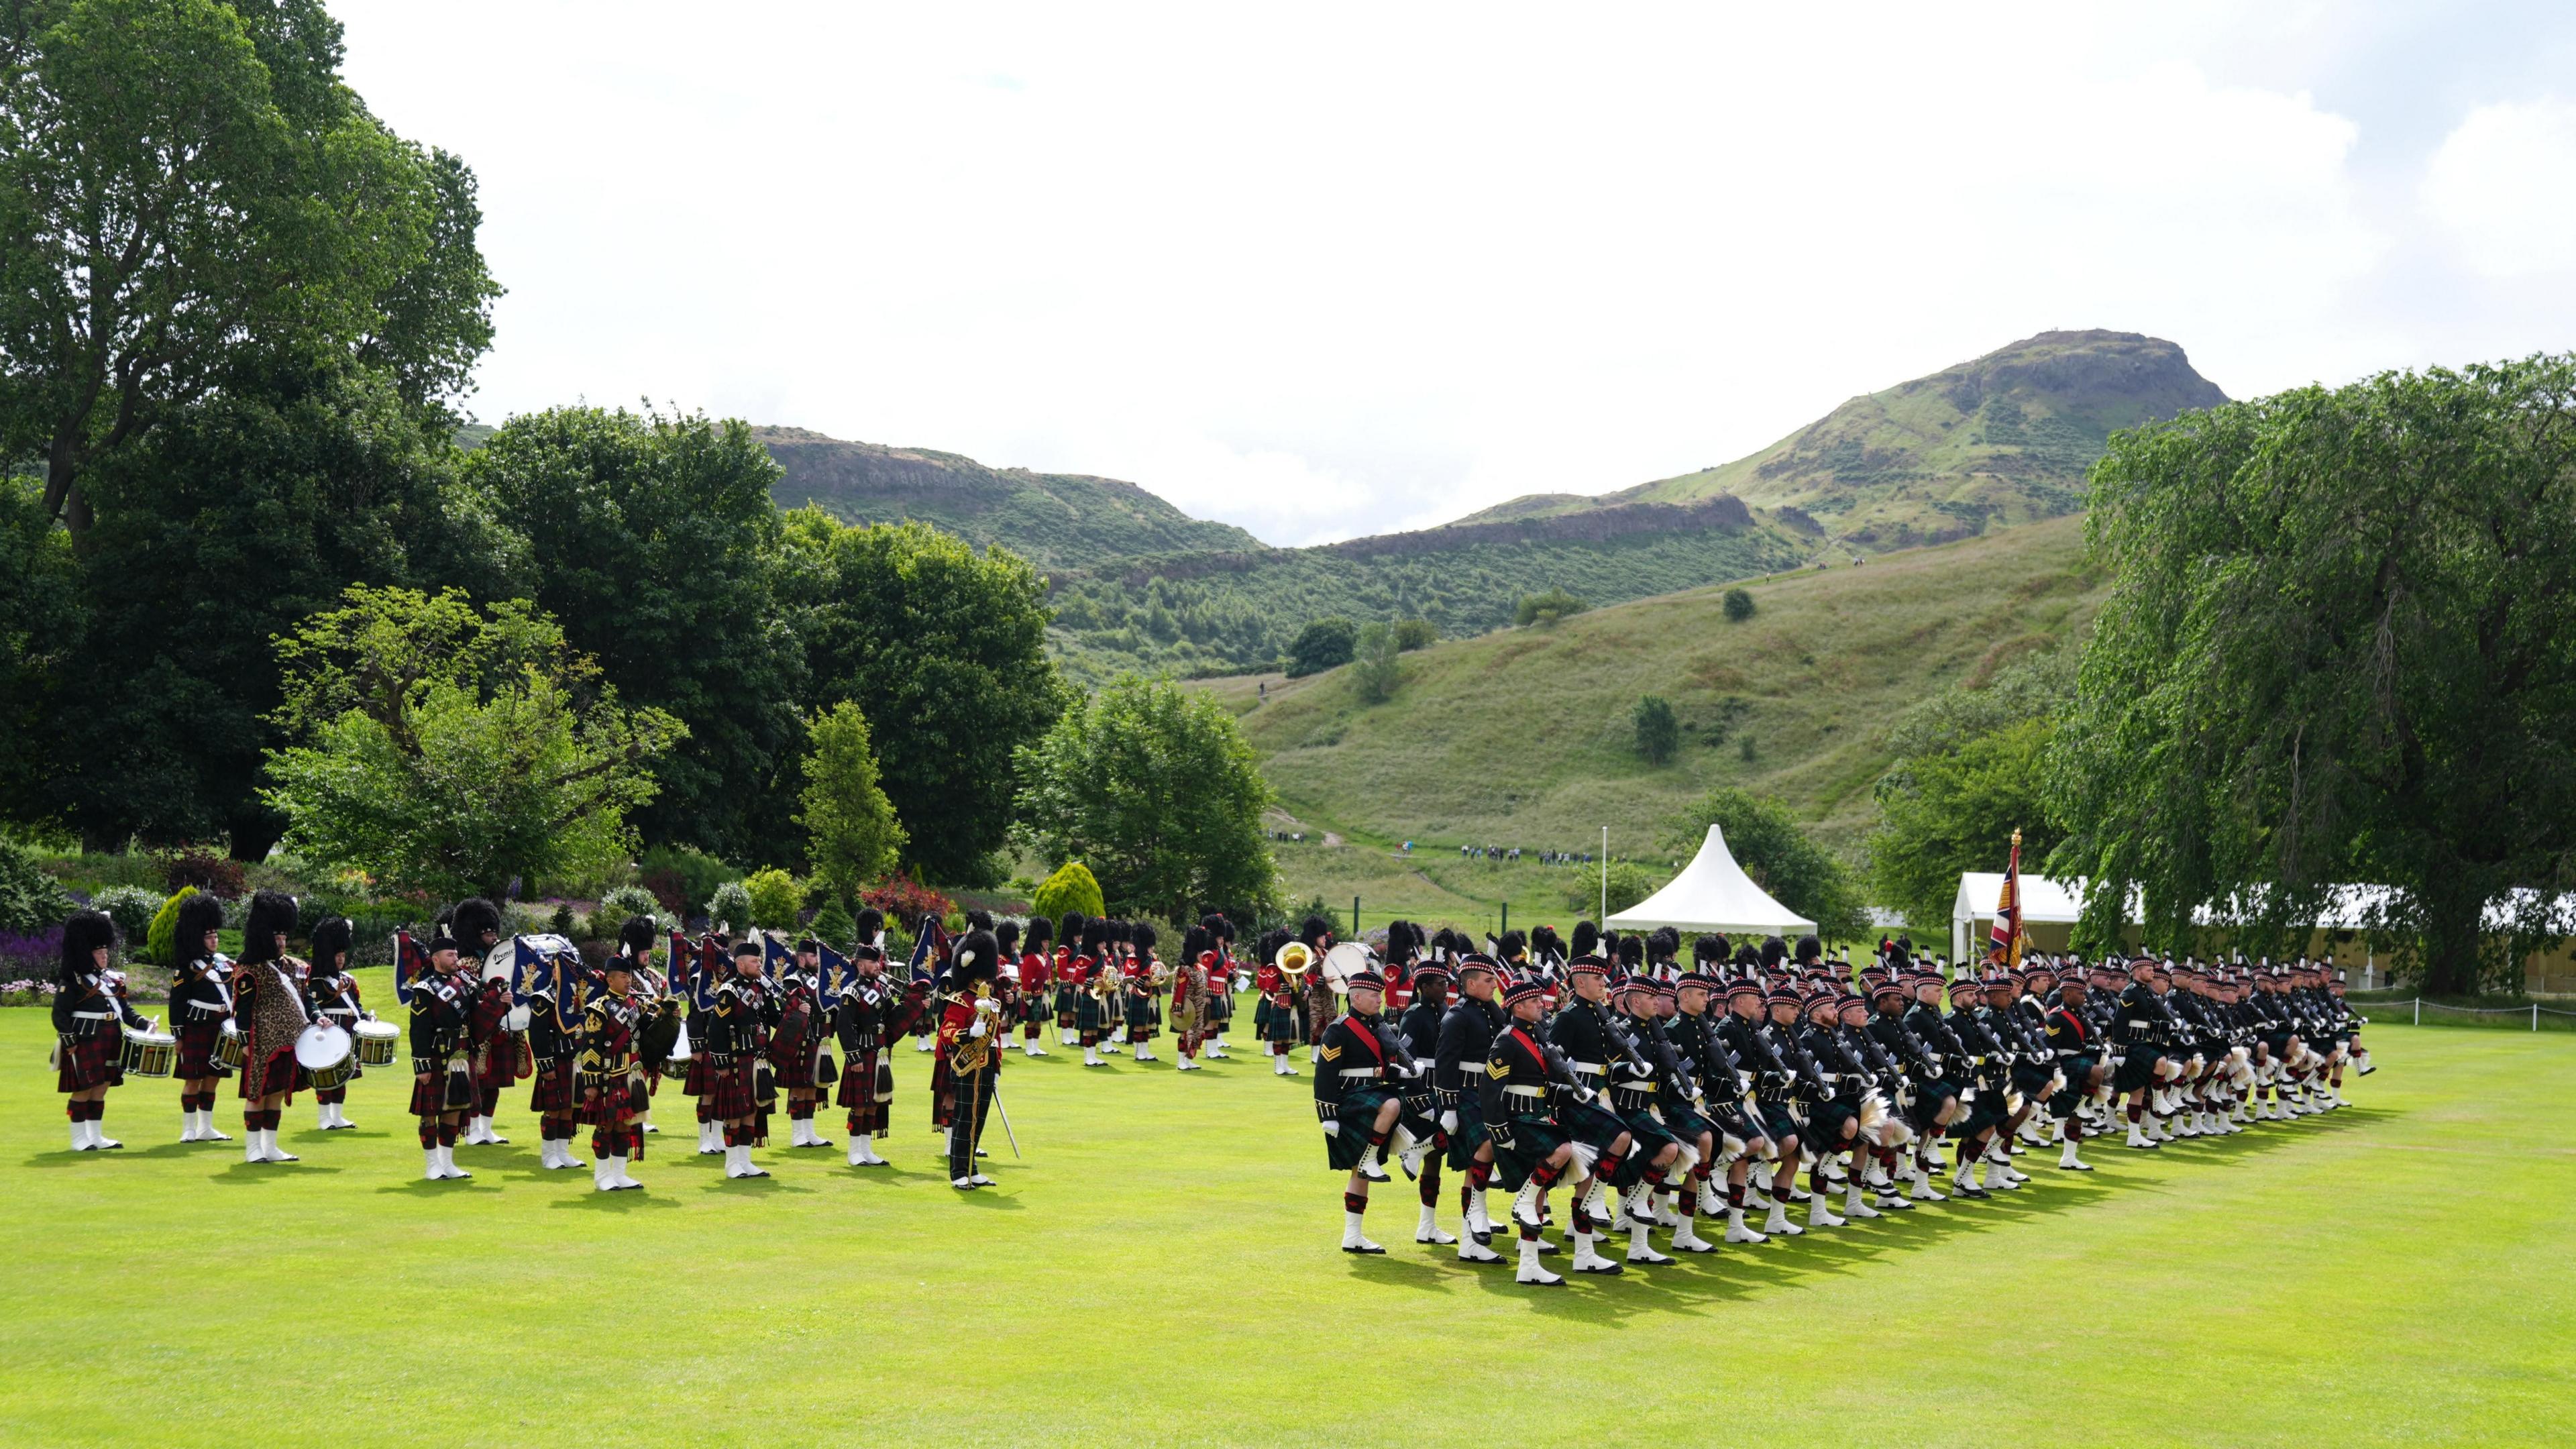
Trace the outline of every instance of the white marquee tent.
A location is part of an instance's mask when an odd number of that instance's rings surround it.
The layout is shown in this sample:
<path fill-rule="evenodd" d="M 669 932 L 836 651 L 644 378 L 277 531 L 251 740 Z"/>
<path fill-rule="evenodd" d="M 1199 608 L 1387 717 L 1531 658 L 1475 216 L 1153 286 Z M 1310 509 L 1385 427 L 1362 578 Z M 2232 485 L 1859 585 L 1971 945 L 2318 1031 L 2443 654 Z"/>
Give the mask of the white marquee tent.
<path fill-rule="evenodd" d="M 1662 889 L 1630 909 L 1609 916 L 1605 929 L 1632 930 L 1669 926 L 1682 931 L 1775 934 L 1785 936 L 1812 933 L 1816 925 L 1779 904 L 1747 876 L 1731 855 L 1718 825 L 1710 824 L 1704 844 L 1694 860 Z"/>

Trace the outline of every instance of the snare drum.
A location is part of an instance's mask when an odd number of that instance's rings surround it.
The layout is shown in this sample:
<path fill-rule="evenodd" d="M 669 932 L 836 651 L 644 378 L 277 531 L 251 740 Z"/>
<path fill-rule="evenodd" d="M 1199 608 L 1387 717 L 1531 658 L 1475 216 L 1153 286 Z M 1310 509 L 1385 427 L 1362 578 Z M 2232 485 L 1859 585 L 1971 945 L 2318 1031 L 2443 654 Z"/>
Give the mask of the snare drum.
<path fill-rule="evenodd" d="M 320 1080 L 321 1074 L 343 1067 L 350 1062 L 353 1050 L 352 1034 L 333 1023 L 325 1020 L 310 1023 L 298 1035 L 293 1046 L 297 1063 L 315 1077 L 317 1087 L 339 1086 L 348 1075 L 343 1071 L 328 1084 Z"/>
<path fill-rule="evenodd" d="M 245 1045 L 236 1021 L 227 1019 L 223 1024 L 215 1046 L 215 1059 L 217 1066 L 226 1071 L 238 1071 L 243 1067 Z"/>
<path fill-rule="evenodd" d="M 317 1090 L 327 1091 L 342 1087 L 357 1073 L 358 1064 L 353 1053 L 334 1065 L 310 1070 L 309 1079 L 312 1087 Z"/>
<path fill-rule="evenodd" d="M 356 1054 L 359 1065 L 367 1067 L 391 1066 L 395 1060 L 400 1033 L 398 1028 L 387 1022 L 363 1019 L 356 1022 L 352 1029 L 356 1042 Z"/>
<path fill-rule="evenodd" d="M 127 1075 L 169 1078 L 175 1070 L 176 1050 L 176 1035 L 155 1030 L 140 1030 L 127 1024 L 123 1031 L 122 1068 Z"/>

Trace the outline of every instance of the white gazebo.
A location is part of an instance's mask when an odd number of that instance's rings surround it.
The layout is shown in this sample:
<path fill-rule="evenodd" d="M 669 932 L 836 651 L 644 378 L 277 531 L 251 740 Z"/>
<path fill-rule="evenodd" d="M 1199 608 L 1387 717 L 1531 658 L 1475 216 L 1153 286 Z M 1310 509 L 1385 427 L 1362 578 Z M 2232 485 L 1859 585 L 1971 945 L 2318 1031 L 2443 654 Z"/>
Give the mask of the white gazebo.
<path fill-rule="evenodd" d="M 1982 926 L 1990 926 L 1999 911 L 2003 873 L 1962 872 L 1953 908 L 1949 959 L 1955 962 L 1969 959 L 1973 935 Z M 2034 924 L 2071 925 L 2080 919 L 2079 893 L 2083 888 L 2083 881 L 2065 882 L 2025 873 L 2019 877 L 2022 922 L 2025 927 Z"/>
<path fill-rule="evenodd" d="M 1667 885 L 1637 905 L 1607 917 L 1604 929 L 1631 930 L 1671 927 L 1679 931 L 1792 936 L 1814 932 L 1817 924 L 1782 906 L 1746 875 L 1727 849 L 1719 825 L 1710 824 L 1704 844 L 1692 862 Z"/>

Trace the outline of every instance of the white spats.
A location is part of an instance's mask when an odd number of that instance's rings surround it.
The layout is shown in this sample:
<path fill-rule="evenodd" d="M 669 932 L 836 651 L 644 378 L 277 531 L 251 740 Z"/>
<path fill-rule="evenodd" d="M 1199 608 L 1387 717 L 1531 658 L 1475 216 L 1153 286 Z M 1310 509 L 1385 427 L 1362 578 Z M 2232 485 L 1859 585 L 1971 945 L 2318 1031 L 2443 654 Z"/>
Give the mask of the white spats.
<path fill-rule="evenodd" d="M 1768 1241 L 1768 1236 L 1763 1232 L 1751 1228 L 1744 1223 L 1744 1209 L 1731 1206 L 1726 1213 L 1727 1227 L 1724 1234 L 1724 1241 L 1730 1244 L 1758 1244 Z"/>
<path fill-rule="evenodd" d="M 1515 1279 L 1517 1283 L 1535 1286 L 1556 1287 L 1564 1286 L 1565 1278 L 1547 1270 L 1541 1263 L 1539 1240 L 1525 1238 L 1519 1242 L 1519 1260 Z"/>
<path fill-rule="evenodd" d="M 1367 1238 L 1363 1231 L 1364 1214 L 1357 1212 L 1345 1212 L 1346 1224 L 1341 1243 L 1342 1250 L 1348 1253 L 1361 1254 L 1382 1254 L 1385 1250 Z"/>
<path fill-rule="evenodd" d="M 1438 1226 L 1436 1207 L 1426 1204 L 1421 1206 L 1415 1239 L 1416 1243 L 1447 1245 L 1457 1241 L 1456 1237 Z"/>
<path fill-rule="evenodd" d="M 1626 1264 L 1650 1266 L 1673 1263 L 1674 1259 L 1655 1250 L 1650 1242 L 1651 1224 L 1641 1220 L 1635 1222 L 1629 1231 L 1629 1242 L 1625 1258 Z"/>
<path fill-rule="evenodd" d="M 2071 1171 L 2092 1171 L 2091 1166 L 2081 1161 L 2078 1155 L 2078 1143 L 2070 1139 L 2063 1143 L 2059 1165 L 2060 1169 Z"/>

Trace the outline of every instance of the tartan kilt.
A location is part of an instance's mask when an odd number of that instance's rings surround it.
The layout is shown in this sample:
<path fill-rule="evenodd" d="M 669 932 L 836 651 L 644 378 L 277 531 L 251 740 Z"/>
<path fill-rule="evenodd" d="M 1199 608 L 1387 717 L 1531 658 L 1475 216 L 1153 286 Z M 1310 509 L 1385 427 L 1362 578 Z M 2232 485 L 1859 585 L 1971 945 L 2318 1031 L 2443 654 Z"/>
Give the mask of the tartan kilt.
<path fill-rule="evenodd" d="M 1806 1134 L 1820 1150 L 1838 1148 L 1843 1142 L 1842 1129 L 1845 1124 L 1858 1121 L 1857 1106 L 1839 1098 L 1811 1107 Z"/>
<path fill-rule="evenodd" d="M 1352 1171 L 1366 1151 L 1378 1112 L 1394 1094 L 1381 1089 L 1364 1087 L 1351 1090 L 1342 1098 L 1327 1135 L 1328 1161 L 1332 1170 L 1344 1172 Z"/>
<path fill-rule="evenodd" d="M 577 1119 L 594 1128 L 593 1149 L 603 1155 L 625 1155 L 639 1161 L 643 1154 L 643 1136 L 632 1124 L 651 1104 L 642 1082 L 618 1077 L 599 1088 L 595 1096 L 584 1094 Z"/>
<path fill-rule="evenodd" d="M 1103 1026 L 1099 999 L 1086 992 L 1080 995 L 1077 1001 L 1075 1013 L 1076 1026 L 1085 1031 L 1097 1031 Z"/>
<path fill-rule="evenodd" d="M 1490 1141 L 1490 1133 L 1482 1119 L 1480 1107 L 1473 1103 L 1471 1094 L 1462 1094 L 1456 1131 L 1448 1134 L 1446 1157 L 1447 1165 L 1454 1171 L 1465 1171 L 1471 1167 L 1478 1147 Z"/>
<path fill-rule="evenodd" d="M 708 1080 L 711 1073 L 711 1057 L 703 1052 L 698 1052 L 691 1057 L 687 1064 L 681 1090 L 690 1096 L 702 1096 L 708 1091 Z"/>
<path fill-rule="evenodd" d="M 1053 1001 L 1055 1020 L 1060 1027 L 1072 1027 L 1076 1025 L 1079 992 L 1071 985 L 1059 985 L 1055 990 Z"/>
<path fill-rule="evenodd" d="M 470 1073 L 450 1071 L 443 1063 L 430 1071 L 423 1081 L 416 1061 L 409 1110 L 415 1116 L 432 1117 L 451 1112 L 469 1112 L 476 1104 Z"/>
<path fill-rule="evenodd" d="M 254 1100 L 271 1094 L 291 1094 L 307 1085 L 308 1073 L 297 1063 L 291 1043 L 263 1053 L 266 1063 L 246 1054 L 236 1094 L 243 1100 Z"/>
<path fill-rule="evenodd" d="M 1517 1192 L 1527 1181 L 1531 1172 L 1571 1139 L 1559 1122 L 1545 1116 L 1513 1116 L 1492 1136 L 1497 1180 L 1508 1191 Z"/>
<path fill-rule="evenodd" d="M 1265 999 L 1257 1015 L 1261 1018 L 1259 1028 L 1261 1039 L 1276 1043 L 1292 1043 L 1298 1040 L 1302 1013 L 1293 1007 L 1278 1007 Z"/>
<path fill-rule="evenodd" d="M 576 1086 L 577 1070 L 573 1058 L 565 1057 L 549 1063 L 540 1061 L 534 1074 L 529 1110 L 538 1114 L 560 1114 L 578 1112 L 581 1100 Z"/>
<path fill-rule="evenodd" d="M 111 1030 L 86 1038 L 74 1038 L 61 1041 L 58 1090 L 68 1094 L 103 1085 L 117 1085 L 122 1083 L 122 1033 Z"/>
<path fill-rule="evenodd" d="M 1944 1079 L 1916 1082 L 1913 1099 L 1906 1113 L 1910 1125 L 1919 1132 L 1926 1132 L 1930 1130 L 1944 1100 L 1957 1095 L 1957 1084 Z"/>
<path fill-rule="evenodd" d="M 1557 1105 L 1556 1119 L 1568 1138 L 1605 1152 L 1619 1135 L 1629 1130 L 1626 1122 L 1617 1114 L 1601 1106 L 1577 1102 L 1569 1096 Z"/>
<path fill-rule="evenodd" d="M 1762 1133 L 1776 1145 L 1793 1136 L 1805 1139 L 1805 1130 L 1792 1114 L 1787 1102 L 1757 1102 Z"/>
<path fill-rule="evenodd" d="M 2162 1054 L 2152 1047 L 2141 1043 L 2128 1046 L 2113 1081 L 2114 1091 L 2122 1094 L 2155 1085 L 2155 1067 L 2162 1059 Z"/>
<path fill-rule="evenodd" d="M 1713 1105 L 1703 1118 L 1708 1127 L 1720 1134 L 1733 1137 L 1748 1145 L 1758 1138 L 1768 1135 L 1753 1118 L 1737 1107 Z"/>
<path fill-rule="evenodd" d="M 2047 1101 L 2048 1109 L 2053 1117 L 2062 1118 L 2072 1117 L 2085 1097 L 2084 1083 L 2097 1062 L 2087 1055 L 2060 1058 L 2056 1066 L 2063 1072 L 2067 1085 Z"/>
<path fill-rule="evenodd" d="M 1223 987 L 1213 987 L 1207 997 L 1202 1017 L 1208 1029 L 1212 1032 L 1220 1029 L 1231 1020 L 1235 1013 L 1235 1005 L 1231 992 Z"/>
<path fill-rule="evenodd" d="M 1704 1133 L 1715 1135 L 1716 1124 L 1694 1108 L 1666 1106 L 1662 1128 L 1677 1141 L 1694 1147 L 1700 1135 Z"/>
<path fill-rule="evenodd" d="M 848 1109 L 851 1132 L 884 1137 L 891 1129 L 892 1070 L 890 1061 L 880 1049 L 851 1054 L 843 1070 L 835 1104 Z"/>
<path fill-rule="evenodd" d="M 721 1068 L 711 1067 L 704 1096 L 712 1117 L 726 1121 L 751 1116 L 756 1110 L 755 1085 L 757 1059 L 747 1054 L 734 1056 L 731 1066 Z"/>
<path fill-rule="evenodd" d="M 1974 1137 L 2000 1124 L 2005 1118 L 2003 1094 L 1995 1089 L 1982 1086 L 1976 1089 L 1975 1100 L 1963 1103 L 1966 1109 L 1964 1116 L 1954 1129 L 1954 1136 L 1963 1141 Z"/>
<path fill-rule="evenodd" d="M 173 1074 L 181 1080 L 199 1080 L 220 1075 L 227 1071 L 215 1059 L 216 1046 L 221 1034 L 220 1022 L 178 1026 L 176 1030 L 176 1063 Z"/>
<path fill-rule="evenodd" d="M 2026 1101 L 2036 1101 L 2056 1069 L 2053 1065 L 2036 1065 L 2028 1063 L 2016 1063 L 2010 1070 L 2012 1085 L 2022 1094 Z"/>

